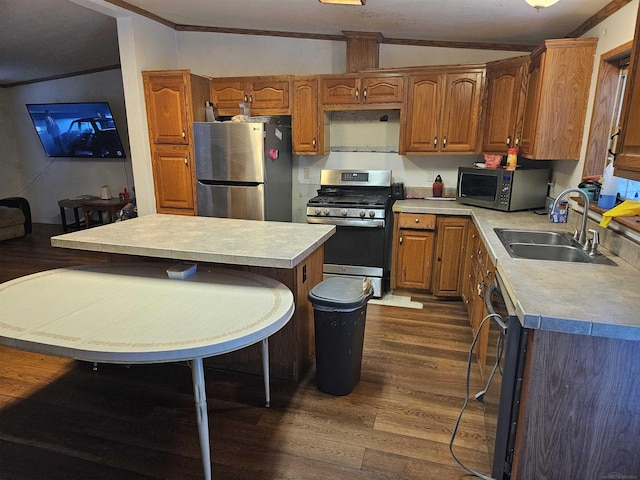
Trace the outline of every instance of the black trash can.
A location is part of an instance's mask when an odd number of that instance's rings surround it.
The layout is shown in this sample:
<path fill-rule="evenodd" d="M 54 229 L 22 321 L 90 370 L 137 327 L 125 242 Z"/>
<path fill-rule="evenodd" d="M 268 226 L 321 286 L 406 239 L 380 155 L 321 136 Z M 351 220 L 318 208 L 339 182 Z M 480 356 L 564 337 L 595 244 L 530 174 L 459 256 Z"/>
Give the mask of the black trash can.
<path fill-rule="evenodd" d="M 374 293 L 368 278 L 363 279 L 342 277 L 330 277 L 313 287 L 308 296 L 314 308 L 315 341 L 316 355 L 316 385 L 319 390 L 334 395 L 346 395 L 350 393 L 360 378 L 367 302 Z"/>

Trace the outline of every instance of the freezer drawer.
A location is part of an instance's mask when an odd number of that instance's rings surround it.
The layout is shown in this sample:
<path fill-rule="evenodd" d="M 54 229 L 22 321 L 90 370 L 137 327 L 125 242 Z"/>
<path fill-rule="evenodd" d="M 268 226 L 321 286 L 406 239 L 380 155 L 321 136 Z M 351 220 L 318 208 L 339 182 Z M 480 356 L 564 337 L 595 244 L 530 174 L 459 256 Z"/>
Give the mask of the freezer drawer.
<path fill-rule="evenodd" d="M 197 211 L 199 216 L 216 217 L 255 220 L 265 220 L 264 185 L 241 186 L 217 185 L 207 184 L 199 180 L 196 185 L 197 203 Z"/>

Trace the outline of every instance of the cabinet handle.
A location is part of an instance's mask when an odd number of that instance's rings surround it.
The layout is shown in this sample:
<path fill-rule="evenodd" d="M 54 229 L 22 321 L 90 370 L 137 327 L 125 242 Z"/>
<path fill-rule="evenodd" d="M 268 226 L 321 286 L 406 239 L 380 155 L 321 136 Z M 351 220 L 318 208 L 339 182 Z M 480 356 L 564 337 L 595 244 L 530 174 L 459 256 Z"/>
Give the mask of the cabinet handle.
<path fill-rule="evenodd" d="M 181 134 L 183 139 L 186 138 L 186 132 L 184 131 L 183 130 Z"/>
<path fill-rule="evenodd" d="M 403 236 L 400 236 L 399 239 L 399 244 L 402 245 L 403 243 Z"/>
<path fill-rule="evenodd" d="M 356 88 L 355 93 L 355 98 L 357 102 L 359 99 L 359 90 L 360 89 Z"/>
<path fill-rule="evenodd" d="M 244 102 L 247 103 L 248 101 L 248 96 L 246 92 L 244 94 Z"/>
<path fill-rule="evenodd" d="M 446 149 L 447 143 L 447 139 L 446 134 L 443 138 L 443 149 Z"/>
<path fill-rule="evenodd" d="M 313 137 L 312 141 L 312 145 L 315 150 L 317 145 L 316 137 Z"/>
<path fill-rule="evenodd" d="M 511 145 L 511 135 L 509 135 L 506 140 L 506 145 L 509 146 Z"/>
<path fill-rule="evenodd" d="M 414 220 L 416 224 L 419 223 L 420 219 L 419 218 L 415 218 L 415 220 Z"/>
<path fill-rule="evenodd" d="M 515 145 L 516 147 L 520 145 L 520 138 L 516 137 L 515 141 Z"/>
<path fill-rule="evenodd" d="M 251 92 L 249 95 L 249 103 L 251 104 L 253 103 L 252 94 Z"/>
<path fill-rule="evenodd" d="M 437 147 L 437 136 L 435 136 L 434 139 L 433 144 L 435 150 Z"/>
<path fill-rule="evenodd" d="M 187 157 L 184 157 L 184 161 L 185 165 L 188 165 L 188 161 Z"/>
<path fill-rule="evenodd" d="M 366 86 L 363 90 L 363 101 L 366 102 L 367 98 L 367 88 Z"/>

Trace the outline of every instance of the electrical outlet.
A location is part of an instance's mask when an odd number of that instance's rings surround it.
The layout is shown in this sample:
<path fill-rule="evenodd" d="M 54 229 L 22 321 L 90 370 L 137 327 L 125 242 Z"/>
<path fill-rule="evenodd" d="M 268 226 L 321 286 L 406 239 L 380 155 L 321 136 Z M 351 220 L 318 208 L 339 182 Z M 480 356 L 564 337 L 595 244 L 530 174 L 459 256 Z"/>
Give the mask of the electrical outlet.
<path fill-rule="evenodd" d="M 435 179 L 435 171 L 429 170 L 427 171 L 426 172 L 426 181 L 429 183 L 434 181 Z"/>
<path fill-rule="evenodd" d="M 304 168 L 304 174 L 303 172 L 304 179 L 310 179 L 310 169 L 307 167 Z"/>

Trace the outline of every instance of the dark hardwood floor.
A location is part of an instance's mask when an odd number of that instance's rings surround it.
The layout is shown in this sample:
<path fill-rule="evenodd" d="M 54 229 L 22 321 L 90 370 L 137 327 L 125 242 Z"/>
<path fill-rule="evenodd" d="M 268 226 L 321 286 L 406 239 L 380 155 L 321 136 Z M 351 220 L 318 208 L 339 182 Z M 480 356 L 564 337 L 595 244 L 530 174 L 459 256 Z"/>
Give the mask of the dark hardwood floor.
<path fill-rule="evenodd" d="M 262 377 L 207 369 L 206 374 L 211 441 L 213 479 L 223 480 L 242 479 L 273 480 L 277 479 L 446 480 L 469 479 L 470 475 L 456 464 L 448 450 L 451 433 L 464 399 L 468 349 L 473 338 L 461 301 L 443 301 L 427 296 L 413 298 L 426 306 L 422 310 L 373 305 L 368 306 L 361 380 L 350 395 L 338 398 L 316 390 L 313 365 L 299 384 L 272 380 L 272 408 L 264 408 Z M 145 479 L 202 479 L 202 470 L 190 371 L 184 364 L 130 366 L 100 365 L 96 372 L 86 363 L 0 347 L 0 480 Z M 49 236 L 63 232 L 59 226 L 36 224 L 32 236 L 0 242 L 0 282 L 38 271 L 72 265 L 108 261 L 105 255 L 50 247 Z M 486 474 L 490 469 L 481 403 L 471 399 L 455 443 L 455 452 L 466 465 Z M 483 388 L 477 375 L 472 376 L 471 395 Z"/>

